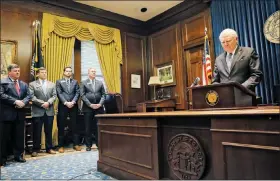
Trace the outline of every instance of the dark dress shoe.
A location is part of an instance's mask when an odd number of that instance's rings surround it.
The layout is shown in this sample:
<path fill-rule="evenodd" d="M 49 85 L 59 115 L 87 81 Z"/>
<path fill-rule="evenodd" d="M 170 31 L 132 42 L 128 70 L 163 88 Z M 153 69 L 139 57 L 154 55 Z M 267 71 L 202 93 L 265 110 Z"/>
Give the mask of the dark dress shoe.
<path fill-rule="evenodd" d="M 27 161 L 21 156 L 17 157 L 16 157 L 13 159 L 17 162 L 20 162 L 23 163 Z"/>
<path fill-rule="evenodd" d="M 47 151 L 47 153 L 51 154 L 55 154 L 57 153 L 53 150 L 51 149 Z"/>
<path fill-rule="evenodd" d="M 91 151 L 91 149 L 92 148 L 88 147 L 87 146 L 86 151 Z"/>
<path fill-rule="evenodd" d="M 1 162 L 0 166 L 6 166 L 6 161 L 2 161 L 2 164 Z"/>
<path fill-rule="evenodd" d="M 5 166 L 6 164 L 7 159 L 6 158 L 2 158 L 2 160 L 0 160 L 0 164 L 1 166 Z"/>

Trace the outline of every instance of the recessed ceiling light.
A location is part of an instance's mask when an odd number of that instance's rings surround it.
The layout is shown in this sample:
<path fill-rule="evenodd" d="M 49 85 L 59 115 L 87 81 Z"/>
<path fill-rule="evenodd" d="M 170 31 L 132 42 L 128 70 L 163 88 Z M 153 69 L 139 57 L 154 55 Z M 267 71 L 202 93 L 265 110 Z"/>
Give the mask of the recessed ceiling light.
<path fill-rule="evenodd" d="M 147 8 L 141 8 L 141 10 L 140 11 L 144 13 L 145 12 L 147 11 Z"/>

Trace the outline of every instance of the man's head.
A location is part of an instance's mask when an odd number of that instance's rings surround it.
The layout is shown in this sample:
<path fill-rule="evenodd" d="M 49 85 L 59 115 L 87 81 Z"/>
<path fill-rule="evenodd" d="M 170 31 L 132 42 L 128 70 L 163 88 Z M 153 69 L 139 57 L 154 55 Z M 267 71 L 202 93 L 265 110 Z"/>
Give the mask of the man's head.
<path fill-rule="evenodd" d="M 233 53 L 233 52 L 235 49 L 238 43 L 238 36 L 235 30 L 231 29 L 226 29 L 224 30 L 220 33 L 220 34 L 219 38 L 222 46 L 224 50 L 225 51 L 229 53 Z"/>
<path fill-rule="evenodd" d="M 72 74 L 72 68 L 69 66 L 64 68 L 64 73 L 63 73 L 66 78 L 71 78 Z"/>
<path fill-rule="evenodd" d="M 96 76 L 96 69 L 94 68 L 89 68 L 88 71 L 88 75 L 90 79 L 94 79 Z"/>
<path fill-rule="evenodd" d="M 37 74 L 38 78 L 42 80 L 48 79 L 47 78 L 47 73 L 46 68 L 42 67 L 40 67 L 39 69 L 38 67 Z"/>
<path fill-rule="evenodd" d="M 8 76 L 14 80 L 15 80 L 19 79 L 20 75 L 20 67 L 16 64 L 10 64 L 7 68 L 8 72 Z"/>

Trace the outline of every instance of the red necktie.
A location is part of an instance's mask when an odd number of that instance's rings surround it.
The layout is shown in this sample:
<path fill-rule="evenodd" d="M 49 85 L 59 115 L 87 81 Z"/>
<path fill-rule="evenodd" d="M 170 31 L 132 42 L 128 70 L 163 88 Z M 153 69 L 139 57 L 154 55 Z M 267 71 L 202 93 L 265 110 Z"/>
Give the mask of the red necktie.
<path fill-rule="evenodd" d="M 18 94 L 19 96 L 20 94 L 20 88 L 18 82 L 17 84 L 17 80 L 14 81 L 14 82 L 16 90 Z"/>

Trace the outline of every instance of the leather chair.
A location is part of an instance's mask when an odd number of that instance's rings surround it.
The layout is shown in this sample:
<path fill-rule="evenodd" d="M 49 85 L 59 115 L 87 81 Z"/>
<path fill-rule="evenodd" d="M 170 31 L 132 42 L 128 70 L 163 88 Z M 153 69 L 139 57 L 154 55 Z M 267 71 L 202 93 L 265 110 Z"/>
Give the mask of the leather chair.
<path fill-rule="evenodd" d="M 122 95 L 117 93 L 112 94 L 110 93 L 108 94 L 106 94 L 105 99 L 104 105 L 105 109 L 105 113 L 110 114 L 119 113 L 123 113 L 123 102 Z"/>

